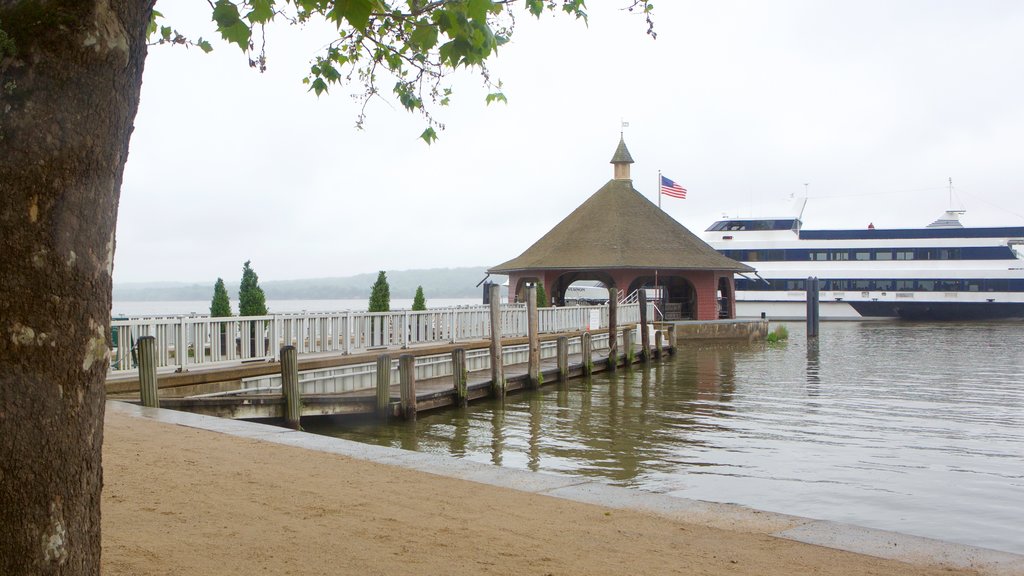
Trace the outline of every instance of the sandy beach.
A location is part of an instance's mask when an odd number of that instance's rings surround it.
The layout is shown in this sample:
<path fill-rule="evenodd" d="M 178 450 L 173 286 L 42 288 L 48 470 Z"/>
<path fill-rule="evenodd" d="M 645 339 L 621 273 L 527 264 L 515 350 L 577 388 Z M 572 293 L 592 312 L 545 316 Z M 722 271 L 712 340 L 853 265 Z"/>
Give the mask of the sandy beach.
<path fill-rule="evenodd" d="M 104 439 L 103 546 L 102 568 L 105 575 L 234 574 L 388 574 L 543 575 L 706 574 L 765 575 L 824 574 L 849 575 L 934 575 L 975 574 L 966 570 L 919 566 L 800 543 L 744 529 L 730 530 L 682 522 L 652 514 L 609 508 L 420 472 L 383 464 L 133 417 L 108 408 Z"/>

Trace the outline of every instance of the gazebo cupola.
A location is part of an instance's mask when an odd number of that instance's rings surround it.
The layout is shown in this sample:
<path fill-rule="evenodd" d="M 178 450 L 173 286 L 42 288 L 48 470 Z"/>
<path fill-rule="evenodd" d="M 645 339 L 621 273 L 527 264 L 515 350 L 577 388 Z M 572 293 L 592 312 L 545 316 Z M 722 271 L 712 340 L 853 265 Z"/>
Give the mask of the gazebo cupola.
<path fill-rule="evenodd" d="M 613 179 L 618 180 L 631 180 L 630 171 L 630 165 L 634 162 L 625 144 L 623 135 L 620 132 L 620 141 L 616 150 L 610 163 L 614 165 Z"/>

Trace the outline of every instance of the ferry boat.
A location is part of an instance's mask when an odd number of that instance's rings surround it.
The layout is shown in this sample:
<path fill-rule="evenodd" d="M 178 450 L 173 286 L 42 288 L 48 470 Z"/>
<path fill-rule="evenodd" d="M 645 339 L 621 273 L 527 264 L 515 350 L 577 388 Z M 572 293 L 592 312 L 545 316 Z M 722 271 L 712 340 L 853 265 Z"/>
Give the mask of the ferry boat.
<path fill-rule="evenodd" d="M 723 218 L 704 231 L 704 240 L 725 255 L 757 269 L 755 274 L 737 275 L 735 282 L 737 317 L 767 317 L 775 319 L 804 319 L 806 315 L 806 278 L 819 278 L 820 317 L 827 320 L 896 318 L 938 320 L 1024 318 L 1024 227 L 964 227 L 960 220 L 963 210 L 950 210 L 927 227 L 911 229 L 880 229 L 870 225 L 863 229 L 805 230 L 800 216 L 807 199 L 798 200 L 797 216 L 773 218 Z"/>

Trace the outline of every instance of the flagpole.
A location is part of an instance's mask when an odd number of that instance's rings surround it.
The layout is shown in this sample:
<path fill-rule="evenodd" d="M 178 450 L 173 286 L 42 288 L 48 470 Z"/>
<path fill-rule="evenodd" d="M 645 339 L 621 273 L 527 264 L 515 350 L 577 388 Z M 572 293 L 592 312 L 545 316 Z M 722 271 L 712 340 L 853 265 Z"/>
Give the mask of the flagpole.
<path fill-rule="evenodd" d="M 660 307 L 664 307 L 663 297 L 663 293 L 659 285 L 658 274 L 658 270 L 655 269 L 654 283 Z M 660 211 L 662 209 L 661 204 L 662 195 L 661 191 L 662 177 L 660 169 L 658 172 L 658 179 L 656 188 L 656 192 L 658 197 L 658 206 Z"/>

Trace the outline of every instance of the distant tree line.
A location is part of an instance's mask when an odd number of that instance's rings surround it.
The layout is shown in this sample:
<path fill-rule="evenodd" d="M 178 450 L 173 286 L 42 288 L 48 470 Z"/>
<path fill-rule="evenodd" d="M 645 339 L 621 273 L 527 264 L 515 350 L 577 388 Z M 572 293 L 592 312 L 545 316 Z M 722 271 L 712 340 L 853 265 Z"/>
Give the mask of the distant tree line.
<path fill-rule="evenodd" d="M 471 298 L 481 296 L 481 288 L 476 285 L 487 275 L 484 267 L 387 271 L 391 297 L 399 298 L 414 298 L 417 288 L 421 288 L 433 298 Z M 367 290 L 375 281 L 377 272 L 346 277 L 269 281 L 260 283 L 267 299 L 367 299 Z M 210 296 L 210 283 L 152 283 L 115 284 L 113 288 L 113 299 L 121 301 L 184 300 L 207 300 Z M 225 291 L 230 294 L 237 294 L 241 283 L 225 282 Z M 490 280 L 500 283 L 505 282 L 505 277 L 490 276 Z"/>

